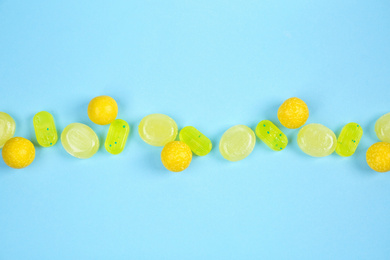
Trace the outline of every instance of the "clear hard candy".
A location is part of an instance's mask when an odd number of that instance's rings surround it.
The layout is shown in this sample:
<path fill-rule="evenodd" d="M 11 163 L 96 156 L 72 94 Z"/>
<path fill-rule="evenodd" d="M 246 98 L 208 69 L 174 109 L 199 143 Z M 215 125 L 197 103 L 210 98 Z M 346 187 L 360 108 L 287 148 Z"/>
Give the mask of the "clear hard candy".
<path fill-rule="evenodd" d="M 0 149 L 3 147 L 6 142 L 14 136 L 16 126 L 15 123 L 14 119 L 8 114 L 4 112 L 0 112 Z"/>
<path fill-rule="evenodd" d="M 383 142 L 385 142 L 390 143 L 390 113 L 387 113 L 378 119 L 375 125 L 375 131 L 377 135 L 378 138 Z"/>
<path fill-rule="evenodd" d="M 255 133 L 248 127 L 244 125 L 237 125 L 228 129 L 223 135 L 220 141 L 219 145 L 219 149 L 222 156 L 226 159 L 230 161 L 238 161 L 243 159 L 247 157 L 253 150 L 255 145 L 256 139 Z"/>
<path fill-rule="evenodd" d="M 61 135 L 61 142 L 66 151 L 74 157 L 82 159 L 86 159 L 91 157 L 98 151 L 99 147 L 99 141 L 98 137 L 94 131 L 88 126 L 84 124 L 78 123 L 72 123 L 66 127 L 63 131 Z"/>
<path fill-rule="evenodd" d="M 299 131 L 297 139 L 300 149 L 307 154 L 314 157 L 322 157 L 327 156 L 334 152 L 337 144 L 336 137 L 333 131 L 326 127 L 320 124 L 308 124 Z"/>

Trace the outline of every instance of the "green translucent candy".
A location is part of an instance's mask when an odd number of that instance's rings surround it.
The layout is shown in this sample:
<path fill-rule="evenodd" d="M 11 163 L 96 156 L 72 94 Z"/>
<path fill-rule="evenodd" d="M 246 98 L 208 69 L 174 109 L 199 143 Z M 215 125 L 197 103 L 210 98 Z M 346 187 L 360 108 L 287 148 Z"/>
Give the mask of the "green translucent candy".
<path fill-rule="evenodd" d="M 44 147 L 49 147 L 57 143 L 58 137 L 57 132 L 53 116 L 48 112 L 44 111 L 41 111 L 36 114 L 33 119 L 33 123 L 37 140 L 40 145 Z"/>
<path fill-rule="evenodd" d="M 268 120 L 264 120 L 258 123 L 255 131 L 257 136 L 270 148 L 275 151 L 280 151 L 284 149 L 287 145 L 288 143 L 288 139 L 286 135 L 275 125 L 270 121 Z"/>
<path fill-rule="evenodd" d="M 228 129 L 223 135 L 220 141 L 219 145 L 219 149 L 222 156 L 226 159 L 230 161 L 237 161 L 241 160 L 245 158 L 253 151 L 256 141 L 256 137 L 254 132 L 248 127 L 244 125 L 237 125 Z"/>
<path fill-rule="evenodd" d="M 390 113 L 387 113 L 378 119 L 375 125 L 375 131 L 377 135 L 378 138 L 383 142 L 385 142 L 390 143 Z"/>
<path fill-rule="evenodd" d="M 4 112 L 0 112 L 0 149 L 3 147 L 6 142 L 14 136 L 16 125 L 14 119 L 8 114 Z"/>
<path fill-rule="evenodd" d="M 187 144 L 190 148 L 192 152 L 199 156 L 204 156 L 208 154 L 211 150 L 212 148 L 212 144 L 210 140 L 194 127 L 190 126 L 186 126 L 188 127 L 185 127 L 180 131 L 179 136 L 180 140 Z"/>
<path fill-rule="evenodd" d="M 130 128 L 127 122 L 121 119 L 117 119 L 111 123 L 109 129 L 105 142 L 105 147 L 108 152 L 112 154 L 118 154 L 122 152 L 125 147 L 127 139 L 129 134 Z"/>
<path fill-rule="evenodd" d="M 346 157 L 353 155 L 355 152 L 362 136 L 363 135 L 363 131 L 359 124 L 355 123 L 348 123 L 348 124 L 344 126 L 338 138 L 337 143 L 336 150 L 335 150 L 338 155 Z"/>
<path fill-rule="evenodd" d="M 327 156 L 334 152 L 337 144 L 336 137 L 332 130 L 320 124 L 308 124 L 299 131 L 297 139 L 300 149 L 307 154 L 314 157 L 322 157 Z"/>
<path fill-rule="evenodd" d="M 138 131 L 140 136 L 142 140 L 151 145 L 156 146 L 164 146 L 168 143 L 175 140 L 178 132 L 178 127 L 174 120 L 168 116 L 163 114 L 151 114 L 144 117 L 141 121 L 138 127 Z"/>
<path fill-rule="evenodd" d="M 67 126 L 63 131 L 61 135 L 61 142 L 66 151 L 73 156 L 82 159 L 86 159 L 91 157 L 98 151 L 99 147 L 99 141 L 98 137 L 94 131 L 88 126 L 84 124 L 78 123 L 72 123 Z"/>

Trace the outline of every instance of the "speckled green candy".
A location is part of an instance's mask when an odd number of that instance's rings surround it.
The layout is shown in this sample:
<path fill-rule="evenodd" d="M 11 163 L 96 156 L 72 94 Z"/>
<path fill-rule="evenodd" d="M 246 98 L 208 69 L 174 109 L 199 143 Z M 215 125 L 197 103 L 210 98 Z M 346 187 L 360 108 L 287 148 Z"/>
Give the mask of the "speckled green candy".
<path fill-rule="evenodd" d="M 180 140 L 188 145 L 192 151 L 194 153 L 199 156 L 204 156 L 208 154 L 211 151 L 212 147 L 212 143 L 209 138 L 208 138 L 195 128 L 196 127 L 190 126 L 186 126 L 180 131 L 179 136 Z"/>
<path fill-rule="evenodd" d="M 109 153 L 114 154 L 118 154 L 120 153 L 124 150 L 129 133 L 130 129 L 130 128 L 127 122 L 121 119 L 115 119 L 110 125 L 108 133 L 105 142 L 105 148 Z"/>
<path fill-rule="evenodd" d="M 362 136 L 363 135 L 363 131 L 360 125 L 356 123 L 348 123 L 348 124 L 344 126 L 337 140 L 336 153 L 341 156 L 346 157 L 353 155 L 355 152 Z"/>
<path fill-rule="evenodd" d="M 57 143 L 58 137 L 58 136 L 53 116 L 48 112 L 44 111 L 41 111 L 36 114 L 33 119 L 33 123 L 36 136 L 36 138 L 39 144 L 44 147 L 48 147 L 52 146 Z"/>
<path fill-rule="evenodd" d="M 288 139 L 286 135 L 275 125 L 270 121 L 268 120 L 267 120 L 260 121 L 255 130 L 257 137 L 263 141 L 268 147 L 275 151 L 280 151 L 282 150 L 286 147 L 288 143 Z"/>

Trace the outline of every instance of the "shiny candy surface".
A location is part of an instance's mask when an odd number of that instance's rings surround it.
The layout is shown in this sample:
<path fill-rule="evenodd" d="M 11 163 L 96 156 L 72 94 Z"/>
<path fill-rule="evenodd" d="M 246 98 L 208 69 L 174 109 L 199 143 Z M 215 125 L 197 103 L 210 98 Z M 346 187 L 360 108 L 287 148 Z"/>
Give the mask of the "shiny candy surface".
<path fill-rule="evenodd" d="M 244 125 L 237 125 L 228 129 L 223 135 L 220 141 L 219 145 L 219 149 L 222 156 L 226 159 L 230 161 L 238 161 L 243 159 L 247 157 L 253 150 L 255 145 L 256 139 L 255 133 L 248 127 Z"/>
<path fill-rule="evenodd" d="M 168 171 L 179 172 L 184 170 L 190 165 L 192 158 L 192 152 L 189 146 L 185 143 L 181 141 L 172 141 L 165 145 L 161 153 L 161 158 L 162 162 L 166 169 L 170 170 Z"/>
<path fill-rule="evenodd" d="M 298 98 L 294 97 L 288 99 L 279 107 L 277 115 L 279 120 L 283 126 L 287 128 L 294 129 L 298 128 L 305 124 L 309 116 L 309 110 L 305 102 Z"/>
<path fill-rule="evenodd" d="M 127 122 L 121 119 L 116 119 L 111 123 L 105 142 L 105 148 L 109 153 L 114 154 L 118 154 L 122 152 L 125 147 L 127 139 L 129 134 L 130 128 Z"/>
<path fill-rule="evenodd" d="M 369 167 L 378 172 L 386 172 L 390 171 L 390 143 L 383 142 L 379 142 L 374 144 L 367 150 L 366 155 L 367 165 L 368 163 Z"/>
<path fill-rule="evenodd" d="M 288 139 L 286 135 L 275 125 L 270 121 L 268 120 L 262 120 L 264 121 L 260 121 L 255 130 L 257 137 L 263 141 L 268 147 L 275 151 L 280 151 L 284 149 L 287 145 L 288 143 Z"/>
<path fill-rule="evenodd" d="M 18 169 L 24 168 L 30 165 L 33 161 L 35 157 L 35 148 L 31 141 L 21 137 L 15 137 L 8 140 L 5 144 L 2 151 L 2 156 L 4 161 L 8 166 L 13 168 Z"/>
<path fill-rule="evenodd" d="M 41 111 L 36 114 L 33 119 L 33 123 L 37 140 L 40 145 L 44 147 L 48 147 L 52 146 L 57 143 L 58 137 L 57 132 L 53 116 L 48 112 L 44 111 Z"/>
<path fill-rule="evenodd" d="M 375 125 L 375 131 L 377 136 L 382 142 L 386 142 L 390 143 L 390 113 L 387 113 L 378 119 Z"/>
<path fill-rule="evenodd" d="M 355 123 L 348 123 L 348 124 L 344 126 L 337 140 L 336 153 L 342 156 L 346 157 L 350 156 L 354 154 L 357 148 L 363 133 L 362 127 L 359 124 Z"/>
<path fill-rule="evenodd" d="M 118 107 L 116 102 L 112 97 L 106 96 L 100 96 L 93 98 L 90 102 L 88 108 L 88 115 L 91 121 L 99 125 L 106 125 L 112 123 L 115 119 L 117 115 L 118 111 Z"/>
<path fill-rule="evenodd" d="M 0 112 L 0 150 L 8 140 L 14 136 L 16 126 L 15 123 L 14 119 L 8 114 L 4 112 Z"/>
<path fill-rule="evenodd" d="M 156 146 L 163 146 L 170 142 L 175 140 L 178 133 L 178 129 L 177 125 L 173 119 L 166 115 L 162 114 L 151 114 L 144 117 L 141 121 L 138 127 L 138 131 L 140 136 L 142 140 L 151 145 Z"/>
<path fill-rule="evenodd" d="M 301 150 L 307 154 L 314 157 L 322 157 L 327 156 L 334 152 L 337 144 L 336 137 L 332 130 L 320 124 L 308 124 L 301 129 L 298 134 L 297 141 L 298 139 L 298 144 Z"/>
<path fill-rule="evenodd" d="M 98 151 L 99 147 L 99 141 L 98 137 L 94 131 L 88 126 L 80 123 L 72 123 L 66 127 L 63 131 L 61 135 L 61 142 L 65 150 L 71 155 L 77 158 L 86 159 L 91 157 Z"/>
<path fill-rule="evenodd" d="M 211 151 L 212 147 L 212 143 L 209 138 L 205 136 L 199 131 L 194 127 L 190 126 L 186 126 L 188 127 L 185 127 L 180 131 L 179 136 L 180 140 L 184 142 L 189 146 L 193 153 L 199 156 L 204 156 L 208 154 Z"/>

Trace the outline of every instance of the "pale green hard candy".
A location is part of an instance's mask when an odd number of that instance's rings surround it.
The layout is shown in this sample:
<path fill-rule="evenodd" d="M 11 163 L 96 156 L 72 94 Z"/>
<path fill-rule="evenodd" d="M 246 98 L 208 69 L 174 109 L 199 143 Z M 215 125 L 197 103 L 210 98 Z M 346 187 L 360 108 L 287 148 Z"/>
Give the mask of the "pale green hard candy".
<path fill-rule="evenodd" d="M 320 124 L 308 124 L 299 131 L 297 139 L 300 149 L 307 154 L 314 157 L 322 157 L 327 156 L 334 152 L 337 144 L 336 137 L 333 131 L 326 127 Z"/>
<path fill-rule="evenodd" d="M 378 138 L 383 142 L 385 142 L 390 143 L 390 113 L 387 113 L 378 119 L 375 125 L 375 131 L 377 135 Z"/>
<path fill-rule="evenodd" d="M 61 135 L 61 142 L 66 151 L 74 157 L 82 159 L 86 159 L 91 157 L 98 151 L 99 147 L 99 141 L 98 137 L 94 131 L 88 126 L 84 124 L 78 123 L 73 123 L 65 127 Z"/>
<path fill-rule="evenodd" d="M 219 145 L 219 149 L 222 156 L 226 159 L 230 161 L 238 161 L 243 159 L 247 157 L 253 150 L 255 145 L 256 139 L 255 133 L 248 127 L 244 125 L 237 125 L 228 129 L 223 135 L 220 141 Z"/>

